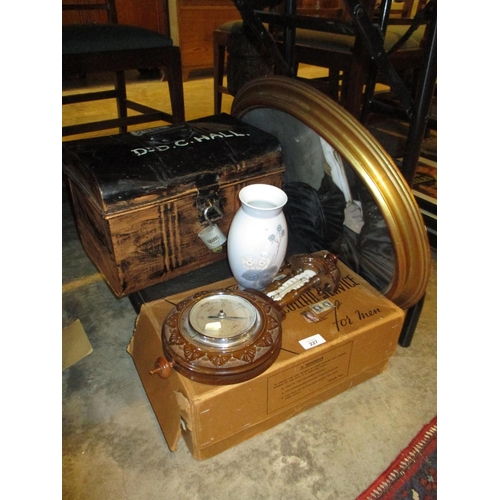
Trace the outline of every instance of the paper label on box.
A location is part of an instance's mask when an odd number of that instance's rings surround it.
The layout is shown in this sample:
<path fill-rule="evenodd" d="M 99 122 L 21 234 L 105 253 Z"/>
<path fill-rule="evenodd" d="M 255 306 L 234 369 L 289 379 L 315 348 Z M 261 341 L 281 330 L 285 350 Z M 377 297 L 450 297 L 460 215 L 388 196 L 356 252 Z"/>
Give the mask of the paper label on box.
<path fill-rule="evenodd" d="M 326 340 L 319 334 L 317 334 L 312 336 L 305 339 L 299 341 L 303 348 L 307 350 L 317 346 L 326 342 Z"/>
<path fill-rule="evenodd" d="M 295 403 L 306 397 L 329 386 L 334 385 L 349 375 L 350 362 L 353 342 L 349 342 L 323 353 L 296 366 L 268 378 L 268 413 L 274 412 L 284 407 Z"/>

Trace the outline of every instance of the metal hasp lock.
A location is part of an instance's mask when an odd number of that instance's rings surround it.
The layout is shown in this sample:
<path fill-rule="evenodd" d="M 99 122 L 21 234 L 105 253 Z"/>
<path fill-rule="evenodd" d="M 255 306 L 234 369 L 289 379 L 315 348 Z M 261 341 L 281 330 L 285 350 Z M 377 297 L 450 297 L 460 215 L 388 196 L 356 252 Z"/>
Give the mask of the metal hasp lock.
<path fill-rule="evenodd" d="M 221 252 L 223 244 L 227 241 L 226 236 L 214 222 L 222 220 L 223 214 L 218 205 L 212 202 L 212 198 L 205 198 L 206 206 L 203 211 L 203 218 L 208 224 L 208 226 L 201 230 L 198 235 L 209 249 L 213 252 Z"/>
<path fill-rule="evenodd" d="M 214 222 L 218 222 L 218 221 L 222 220 L 223 216 L 222 212 L 218 206 L 218 204 L 214 203 L 211 198 L 207 198 L 206 201 L 207 205 L 203 212 L 203 217 L 210 225 L 214 225 Z"/>
<path fill-rule="evenodd" d="M 218 172 L 201 173 L 196 179 L 196 186 L 197 192 L 196 203 L 196 207 L 198 211 L 198 219 L 201 224 L 203 224 L 207 221 L 210 223 L 216 222 L 222 219 L 222 213 L 221 209 L 223 206 L 222 200 L 220 200 L 218 194 L 220 187 L 219 182 L 220 180 Z M 216 215 L 213 216 L 208 212 L 215 211 Z"/>

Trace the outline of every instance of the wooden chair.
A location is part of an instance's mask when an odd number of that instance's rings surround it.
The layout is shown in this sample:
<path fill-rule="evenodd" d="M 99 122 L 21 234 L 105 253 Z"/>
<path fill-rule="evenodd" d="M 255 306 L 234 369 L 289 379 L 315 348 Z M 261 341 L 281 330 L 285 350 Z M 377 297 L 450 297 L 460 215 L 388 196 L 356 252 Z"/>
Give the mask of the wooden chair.
<path fill-rule="evenodd" d="M 224 76 L 226 72 L 226 52 L 229 42 L 230 35 L 240 33 L 243 23 L 241 19 L 240 20 L 230 21 L 223 24 L 214 31 L 214 114 L 220 113 L 222 104 L 222 95 L 231 95 L 227 85 L 224 84 Z M 321 3 L 309 0 L 298 0 L 297 13 L 306 16 L 313 16 L 337 19 L 341 17 L 343 9 L 337 6 L 341 0 L 322 0 Z M 280 4 L 276 9 L 282 9 L 284 5 Z M 273 28 L 273 35 L 276 36 L 276 32 Z"/>
<path fill-rule="evenodd" d="M 297 29 L 295 49 L 296 64 L 304 63 L 328 68 L 329 72 L 328 84 L 328 94 L 359 119 L 363 100 L 363 91 L 370 66 L 370 57 L 361 36 L 354 36 L 309 30 Z M 389 55 L 389 59 L 394 69 L 399 72 L 417 68 L 421 65 L 424 55 L 423 43 L 426 30 L 426 26 L 420 26 L 399 49 Z M 396 16 L 390 20 L 383 36 L 385 50 L 389 51 L 404 35 L 410 23 L 409 19 L 401 17 L 414 11 L 413 3 L 418 2 L 417 8 L 426 3 L 421 0 L 405 0 L 403 8 L 396 8 Z M 378 14 L 374 0 L 367 0 L 364 4 L 369 16 L 377 23 Z M 349 14 L 345 13 L 345 20 L 350 22 Z M 384 81 L 383 75 L 379 74 L 380 81 Z"/>
<path fill-rule="evenodd" d="M 157 32 L 136 26 L 118 24 L 115 0 L 84 0 L 79 3 L 63 0 L 63 11 L 86 11 L 90 16 L 90 11 L 98 11 L 106 14 L 98 17 L 100 22 L 62 24 L 62 73 L 64 78 L 92 73 L 115 73 L 115 89 L 77 93 L 62 96 L 63 105 L 113 98 L 117 100 L 118 118 L 63 127 L 63 136 L 71 135 L 114 128 L 119 128 L 120 132 L 126 132 L 129 125 L 158 121 L 177 123 L 185 120 L 184 100 L 180 49 L 175 46 L 170 38 Z M 162 69 L 168 84 L 170 97 L 171 113 L 145 106 L 127 99 L 125 71 L 147 69 Z M 130 116 L 126 113 L 129 108 L 141 114 Z"/>
<path fill-rule="evenodd" d="M 356 117 L 360 117 L 364 86 L 370 63 L 369 55 L 360 36 L 355 36 L 301 28 L 297 28 L 295 32 L 294 55 L 294 72 L 297 73 L 297 68 L 301 63 L 328 68 L 328 79 L 310 80 L 307 82 L 321 89 L 341 104 Z M 225 48 L 230 35 L 241 28 L 242 22 L 236 21 L 222 26 L 214 33 L 214 65 L 215 69 L 214 88 L 214 110 L 219 112 L 223 94 L 229 94 L 227 87 L 223 85 Z M 391 55 L 391 62 L 397 70 L 418 67 L 423 57 L 422 40 L 426 27 L 420 27 L 406 42 L 401 49 Z M 306 15 L 314 15 L 339 19 L 347 23 L 353 21 L 345 9 L 337 8 L 336 10 L 324 8 L 324 1 L 316 11 L 299 5 L 296 13 Z M 402 23 L 390 23 L 384 38 L 384 48 L 388 51 L 404 34 L 409 20 L 403 19 Z M 376 0 L 364 0 L 364 4 L 369 16 L 375 21 L 376 12 Z M 400 18 L 402 12 L 412 12 L 413 2 L 417 1 L 419 5 L 426 0 L 404 0 L 404 8 L 396 9 Z"/>

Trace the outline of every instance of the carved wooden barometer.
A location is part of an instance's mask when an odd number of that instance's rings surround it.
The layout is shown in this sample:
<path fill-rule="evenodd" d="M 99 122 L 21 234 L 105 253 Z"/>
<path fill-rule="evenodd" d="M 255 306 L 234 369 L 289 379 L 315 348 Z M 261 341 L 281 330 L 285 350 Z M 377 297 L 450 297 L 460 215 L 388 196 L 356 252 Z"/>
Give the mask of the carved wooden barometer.
<path fill-rule="evenodd" d="M 165 319 L 162 332 L 162 341 L 165 357 L 158 358 L 154 372 L 165 378 L 169 376 L 172 368 L 192 380 L 210 384 L 232 384 L 251 379 L 264 371 L 274 362 L 280 352 L 282 331 L 281 323 L 285 316 L 284 306 L 294 301 L 304 292 L 314 287 L 319 294 L 332 293 L 336 290 L 340 277 L 335 255 L 325 252 L 320 252 L 315 254 L 297 255 L 289 258 L 282 267 L 279 277 L 265 291 L 241 290 L 236 287 L 199 292 L 178 303 Z"/>

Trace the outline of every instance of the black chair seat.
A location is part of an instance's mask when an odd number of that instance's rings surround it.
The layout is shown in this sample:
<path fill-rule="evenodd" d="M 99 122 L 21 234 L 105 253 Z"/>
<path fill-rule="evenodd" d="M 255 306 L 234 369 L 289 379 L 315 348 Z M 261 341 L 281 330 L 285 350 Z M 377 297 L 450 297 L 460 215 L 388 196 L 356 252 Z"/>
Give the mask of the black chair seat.
<path fill-rule="evenodd" d="M 112 99 L 116 100 L 118 117 L 63 126 L 63 136 L 79 134 L 117 128 L 121 134 L 127 131 L 127 127 L 144 123 L 162 121 L 177 123 L 185 121 L 181 55 L 179 47 L 175 45 L 170 37 L 150 29 L 126 24 L 118 24 L 115 0 L 63 0 L 62 48 L 62 78 L 67 79 L 74 77 L 82 78 L 90 73 L 114 73 L 114 87 L 104 85 L 94 89 L 83 88 L 72 93 L 63 93 L 62 104 L 69 105 L 100 100 Z M 161 81 L 167 81 L 170 99 L 170 110 L 166 105 L 152 107 L 128 98 L 126 72 L 134 70 L 143 71 L 148 69 L 161 70 Z M 78 15 L 65 17 L 65 13 Z M 101 21 L 106 16 L 108 23 Z M 134 111 L 129 115 L 128 110 Z"/>
<path fill-rule="evenodd" d="M 140 27 L 126 25 L 98 24 L 76 24 L 72 25 L 63 25 L 62 30 L 62 54 L 67 55 L 88 53 L 107 52 L 129 50 L 140 50 L 170 47 L 174 45 L 171 39 L 159 33 Z"/>

